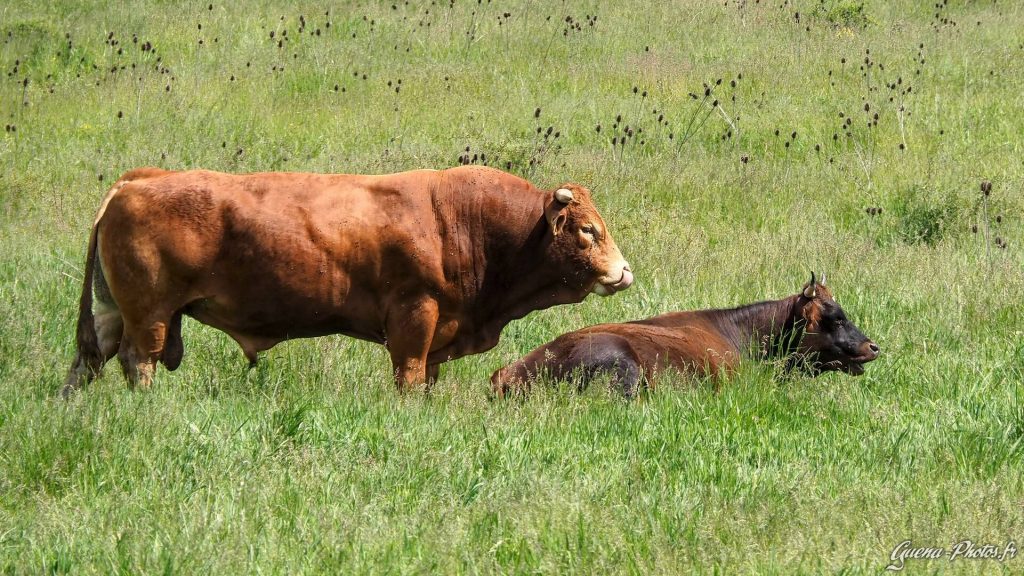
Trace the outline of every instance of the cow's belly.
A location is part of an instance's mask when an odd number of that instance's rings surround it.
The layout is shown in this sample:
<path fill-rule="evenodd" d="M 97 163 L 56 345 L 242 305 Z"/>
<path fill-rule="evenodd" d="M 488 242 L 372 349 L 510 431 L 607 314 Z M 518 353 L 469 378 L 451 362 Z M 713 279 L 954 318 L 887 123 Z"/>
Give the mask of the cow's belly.
<path fill-rule="evenodd" d="M 265 279 L 237 279 L 207 291 L 187 306 L 184 313 L 203 323 L 228 333 L 241 343 L 243 339 L 266 342 L 256 348 L 266 349 L 274 342 L 295 338 L 313 337 L 339 333 L 379 343 L 384 341 L 382 316 L 375 298 L 363 288 L 345 283 L 319 281 L 315 278 L 294 278 L 287 282 L 271 282 Z"/>

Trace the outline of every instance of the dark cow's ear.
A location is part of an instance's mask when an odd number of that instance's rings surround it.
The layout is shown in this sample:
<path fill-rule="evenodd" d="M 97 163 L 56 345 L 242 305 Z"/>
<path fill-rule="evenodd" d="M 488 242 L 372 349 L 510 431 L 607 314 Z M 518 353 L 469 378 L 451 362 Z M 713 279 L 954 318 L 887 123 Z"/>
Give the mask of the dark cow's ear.
<path fill-rule="evenodd" d="M 553 193 L 551 201 L 546 208 L 545 213 L 546 218 L 551 228 L 553 236 L 560 234 L 567 221 L 567 208 L 573 199 L 573 194 L 571 190 L 564 188 L 560 188 Z"/>

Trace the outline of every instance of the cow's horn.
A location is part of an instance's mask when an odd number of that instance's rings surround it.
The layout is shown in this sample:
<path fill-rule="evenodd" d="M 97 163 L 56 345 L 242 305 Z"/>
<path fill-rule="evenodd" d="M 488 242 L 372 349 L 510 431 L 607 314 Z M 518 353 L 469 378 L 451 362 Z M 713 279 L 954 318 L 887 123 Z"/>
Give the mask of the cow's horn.
<path fill-rule="evenodd" d="M 811 299 L 815 298 L 816 294 L 816 286 L 815 275 L 812 270 L 811 278 L 810 282 L 804 290 L 803 295 L 807 298 Z"/>
<path fill-rule="evenodd" d="M 573 201 L 574 196 L 571 190 L 565 188 L 561 188 L 556 190 L 554 194 L 555 199 L 561 203 L 568 204 Z"/>
<path fill-rule="evenodd" d="M 826 275 L 823 271 L 821 279 L 819 283 L 819 284 L 823 286 L 826 285 Z"/>

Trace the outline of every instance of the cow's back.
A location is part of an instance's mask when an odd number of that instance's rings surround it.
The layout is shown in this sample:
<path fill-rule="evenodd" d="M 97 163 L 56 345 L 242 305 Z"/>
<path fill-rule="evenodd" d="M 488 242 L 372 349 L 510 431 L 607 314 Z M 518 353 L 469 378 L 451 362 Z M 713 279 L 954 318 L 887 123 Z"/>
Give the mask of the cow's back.
<path fill-rule="evenodd" d="M 421 178 L 430 174 L 410 174 L 387 177 L 283 173 L 230 174 L 208 171 L 164 172 L 128 182 L 110 199 L 98 224 L 101 255 L 120 300 L 140 299 L 139 286 L 153 286 L 166 302 L 145 302 L 138 305 L 183 308 L 199 320 L 228 332 L 240 340 L 250 337 L 280 339 L 340 332 L 382 342 L 381 320 L 387 313 L 384 293 L 417 290 L 441 278 L 436 232 L 431 221 L 430 199 Z"/>
<path fill-rule="evenodd" d="M 676 321 L 686 320 L 682 325 L 664 325 L 654 322 L 613 323 L 594 326 L 579 330 L 580 334 L 614 334 L 628 341 L 634 352 L 648 370 L 666 366 L 685 372 L 716 372 L 721 365 L 730 366 L 739 360 L 739 351 L 712 325 L 701 322 L 698 316 L 675 318 Z"/>

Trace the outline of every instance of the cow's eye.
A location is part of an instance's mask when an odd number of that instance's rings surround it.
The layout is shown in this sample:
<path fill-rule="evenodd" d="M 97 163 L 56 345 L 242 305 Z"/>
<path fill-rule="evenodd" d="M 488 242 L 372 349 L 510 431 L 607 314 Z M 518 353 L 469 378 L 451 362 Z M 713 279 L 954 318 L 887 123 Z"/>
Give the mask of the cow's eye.
<path fill-rule="evenodd" d="M 585 234 L 593 236 L 594 232 L 594 227 L 590 225 L 586 225 L 581 228 L 581 232 Z"/>

